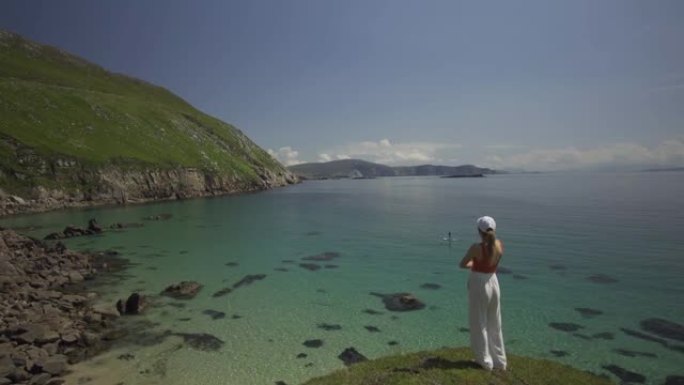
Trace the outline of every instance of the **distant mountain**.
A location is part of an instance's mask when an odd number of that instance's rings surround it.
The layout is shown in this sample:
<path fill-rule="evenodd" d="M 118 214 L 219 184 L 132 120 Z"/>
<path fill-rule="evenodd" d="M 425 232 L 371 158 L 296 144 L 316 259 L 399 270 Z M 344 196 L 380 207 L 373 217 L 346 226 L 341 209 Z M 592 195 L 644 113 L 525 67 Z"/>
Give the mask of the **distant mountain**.
<path fill-rule="evenodd" d="M 451 166 L 427 165 L 392 167 L 357 159 L 346 159 L 320 163 L 306 163 L 288 167 L 288 169 L 302 179 L 328 179 L 351 178 L 371 178 L 389 176 L 469 176 L 493 174 L 498 171 L 487 168 L 481 168 L 473 165 Z"/>
<path fill-rule="evenodd" d="M 384 165 L 357 159 L 345 159 L 321 163 L 306 163 L 288 167 L 290 171 L 299 177 L 305 179 L 328 179 L 351 178 L 371 178 L 383 176 L 396 176 L 395 170 L 391 167 Z"/>
<path fill-rule="evenodd" d="M 496 173 L 496 171 L 488 168 L 482 168 L 472 165 L 451 166 L 433 165 L 421 165 L 417 166 L 411 166 L 393 167 L 398 176 L 427 176 L 431 175 L 446 176 L 466 176 L 492 174 Z"/>
<path fill-rule="evenodd" d="M 656 172 L 673 171 L 677 171 L 679 172 L 684 171 L 684 167 L 671 167 L 667 168 L 654 168 L 642 170 L 644 172 Z"/>

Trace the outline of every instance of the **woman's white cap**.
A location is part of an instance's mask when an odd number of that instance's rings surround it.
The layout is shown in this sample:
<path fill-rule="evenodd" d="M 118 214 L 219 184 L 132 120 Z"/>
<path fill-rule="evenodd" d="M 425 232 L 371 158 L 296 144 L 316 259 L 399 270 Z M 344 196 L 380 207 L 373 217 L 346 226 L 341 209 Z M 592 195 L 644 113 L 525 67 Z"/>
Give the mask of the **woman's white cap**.
<path fill-rule="evenodd" d="M 484 216 L 477 219 L 477 226 L 480 231 L 485 232 L 489 229 L 496 230 L 496 223 L 494 219 L 492 217 L 488 216 Z"/>

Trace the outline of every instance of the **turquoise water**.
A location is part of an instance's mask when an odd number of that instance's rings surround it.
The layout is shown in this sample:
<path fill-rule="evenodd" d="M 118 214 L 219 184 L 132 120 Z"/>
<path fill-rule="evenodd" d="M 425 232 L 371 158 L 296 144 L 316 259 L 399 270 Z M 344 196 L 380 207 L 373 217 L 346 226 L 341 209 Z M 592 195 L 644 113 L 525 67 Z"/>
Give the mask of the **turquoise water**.
<path fill-rule="evenodd" d="M 480 179 L 388 178 L 369 180 L 314 181 L 258 194 L 123 207 L 57 212 L 5 219 L 2 226 L 43 226 L 29 233 L 40 237 L 69 223 L 83 225 L 93 216 L 102 224 L 140 221 L 143 216 L 172 212 L 172 220 L 145 223 L 145 227 L 93 237 L 67 240 L 70 248 L 117 249 L 134 263 L 124 281 L 106 290 L 102 300 L 110 302 L 137 289 L 154 296 L 169 284 L 182 280 L 197 280 L 206 286 L 184 309 L 167 305 L 171 301 L 160 297 L 142 319 L 157 323 L 150 331 L 207 332 L 225 341 L 223 348 L 216 352 L 197 351 L 181 344 L 176 336 L 150 346 L 126 345 L 76 368 L 74 375 L 92 377 L 94 383 L 235 384 L 272 384 L 279 379 L 293 385 L 344 366 L 336 355 L 351 345 L 368 357 L 468 344 L 468 333 L 459 329 L 467 326 L 466 273 L 456 265 L 476 235 L 474 220 L 481 215 L 495 216 L 506 250 L 502 265 L 514 273 L 499 275 L 502 293 L 504 335 L 509 353 L 548 358 L 598 373 L 609 374 L 600 366 L 614 364 L 645 375 L 649 384 L 661 384 L 668 374 L 684 375 L 684 352 L 625 334 L 621 328 L 640 331 L 639 321 L 655 317 L 683 324 L 684 222 L 684 173 L 662 173 L 500 175 Z M 403 313 L 388 312 L 371 292 L 390 293 L 410 291 L 427 304 L 425 310 Z M 327 251 L 339 252 L 341 257 L 329 262 L 340 267 L 310 271 L 286 262 Z M 213 298 L 211 294 L 249 274 L 267 274 L 265 279 L 237 289 L 224 297 Z M 549 327 L 554 321 L 582 325 L 576 335 Z M 586 277 L 601 273 L 618 280 L 613 283 L 594 283 Z M 599 309 L 603 314 L 584 319 L 576 307 Z M 202 313 L 206 308 L 226 312 L 226 318 L 214 320 Z M 323 339 L 321 348 L 308 348 L 301 344 L 308 339 Z M 616 353 L 615 348 L 651 354 L 629 357 Z M 342 329 L 327 331 L 316 327 L 318 323 L 339 324 Z M 613 334 L 613 340 L 590 337 L 605 331 Z M 441 239 L 450 230 L 455 238 L 451 245 Z M 425 282 L 442 285 L 436 290 L 420 288 Z M 134 354 L 134 360 L 116 359 L 122 352 Z M 366 308 L 384 312 L 375 316 L 362 312 Z M 557 358 L 550 350 L 566 351 L 568 355 Z M 376 326 L 381 332 L 369 332 L 364 326 Z M 684 345 L 670 340 L 669 347 Z"/>

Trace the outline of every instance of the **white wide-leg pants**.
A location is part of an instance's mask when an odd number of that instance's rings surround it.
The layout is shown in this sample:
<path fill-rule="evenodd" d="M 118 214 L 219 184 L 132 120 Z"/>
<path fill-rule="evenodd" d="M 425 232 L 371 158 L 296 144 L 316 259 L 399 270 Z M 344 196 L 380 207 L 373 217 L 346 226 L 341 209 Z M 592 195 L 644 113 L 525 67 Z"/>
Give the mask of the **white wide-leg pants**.
<path fill-rule="evenodd" d="M 477 362 L 486 369 L 490 370 L 494 368 L 506 369 L 506 357 L 501 325 L 500 292 L 498 280 L 495 273 L 480 273 L 471 271 L 468 283 L 469 303 L 469 321 L 471 348 Z"/>

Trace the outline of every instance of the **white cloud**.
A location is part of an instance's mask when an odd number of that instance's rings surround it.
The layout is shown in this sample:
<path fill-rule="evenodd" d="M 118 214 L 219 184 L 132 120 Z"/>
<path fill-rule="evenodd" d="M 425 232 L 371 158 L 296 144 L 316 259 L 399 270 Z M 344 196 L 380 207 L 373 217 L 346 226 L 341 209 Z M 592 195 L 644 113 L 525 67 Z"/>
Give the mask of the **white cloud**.
<path fill-rule="evenodd" d="M 429 163 L 442 161 L 439 153 L 443 151 L 454 150 L 462 147 L 458 144 L 439 143 L 429 142 L 416 142 L 392 143 L 389 139 L 385 138 L 378 141 L 365 141 L 353 143 L 331 149 L 318 155 L 320 160 L 324 159 L 323 154 L 327 158 L 343 159 L 356 158 L 388 165 L 412 165 Z"/>
<path fill-rule="evenodd" d="M 684 166 L 684 140 L 675 139 L 662 142 L 657 146 L 650 148 L 634 143 L 617 143 L 605 146 L 585 149 L 579 149 L 575 147 L 570 147 L 550 149 L 537 149 L 511 155 L 490 155 L 486 157 L 487 166 L 495 168 L 519 168 L 538 171 L 549 171 L 606 168 L 630 168 L 666 166 Z"/>
<path fill-rule="evenodd" d="M 318 155 L 318 161 L 321 162 L 327 162 L 332 160 L 331 156 L 329 154 L 325 153 L 321 153 L 319 154 Z"/>
<path fill-rule="evenodd" d="M 290 166 L 302 163 L 304 163 L 298 159 L 299 155 L 299 152 L 293 149 L 289 146 L 279 148 L 277 151 L 271 149 L 267 149 L 267 152 L 273 157 L 284 165 L 286 166 Z"/>

